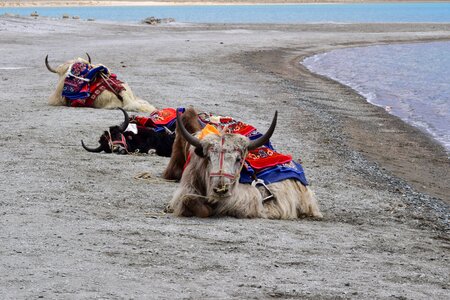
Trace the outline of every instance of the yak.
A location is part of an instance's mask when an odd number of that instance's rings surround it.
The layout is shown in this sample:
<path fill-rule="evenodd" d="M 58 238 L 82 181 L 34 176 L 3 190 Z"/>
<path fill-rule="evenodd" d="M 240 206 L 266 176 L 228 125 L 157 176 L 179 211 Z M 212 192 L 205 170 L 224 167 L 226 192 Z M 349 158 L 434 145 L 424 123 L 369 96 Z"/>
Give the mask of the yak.
<path fill-rule="evenodd" d="M 135 116 L 130 117 L 125 110 L 118 108 L 123 112 L 124 120 L 121 124 L 112 126 L 99 137 L 99 145 L 95 148 L 91 148 L 87 146 L 81 141 L 82 147 L 89 152 L 99 153 L 103 151 L 107 153 L 127 154 L 132 153 L 148 153 L 149 149 L 154 149 L 157 155 L 165 157 L 172 157 L 169 164 L 171 170 L 175 170 L 174 172 L 179 173 L 177 180 L 181 177 L 182 168 L 184 164 L 184 154 L 181 159 L 178 150 L 181 146 L 174 147 L 174 142 L 178 145 L 184 142 L 180 139 L 176 140 L 174 132 L 168 131 L 157 131 L 151 127 L 147 127 L 136 124 L 136 131 L 131 131 L 127 130 L 131 120 L 135 120 Z M 197 112 L 192 108 L 187 108 L 182 117 L 182 121 L 187 129 L 193 133 L 202 128 L 197 120 Z M 169 177 L 173 178 L 172 172 L 167 172 L 168 175 L 162 177 Z M 171 155 L 174 148 L 177 155 Z"/>
<path fill-rule="evenodd" d="M 50 97 L 48 103 L 57 106 L 78 106 L 100 108 L 122 108 L 129 111 L 135 111 L 152 113 L 156 109 L 146 101 L 135 96 L 128 84 L 120 81 L 103 65 L 92 65 L 90 56 L 86 53 L 88 60 L 81 58 L 70 60 L 62 64 L 55 68 L 51 67 L 48 61 L 48 54 L 45 58 L 45 65 L 49 71 L 58 75 L 59 77 L 56 88 Z"/>
<path fill-rule="evenodd" d="M 292 219 L 304 216 L 323 218 L 313 193 L 308 187 L 298 180 L 294 179 L 289 179 L 267 184 L 245 184 L 239 182 L 241 170 L 249 151 L 257 148 L 267 143 L 275 130 L 277 119 L 276 111 L 268 132 L 253 141 L 241 134 L 223 132 L 207 135 L 201 139 L 190 134 L 184 126 L 179 114 L 177 114 L 177 128 L 182 136 L 190 145 L 188 161 L 182 174 L 179 186 L 175 192 L 169 206 L 169 210 L 177 216 L 192 217 L 229 216 L 240 218 Z"/>
<path fill-rule="evenodd" d="M 171 154 L 169 162 L 162 175 L 163 178 L 167 180 L 172 180 L 179 181 L 181 178 L 183 172 L 183 168 L 186 162 L 189 150 L 189 145 L 183 137 L 181 133 L 178 125 L 175 129 L 175 134 L 174 141 L 172 147 Z M 198 113 L 194 108 L 190 107 L 184 111 L 181 117 L 184 127 L 188 132 L 192 134 L 201 130 L 203 125 L 199 122 L 199 118 Z"/>

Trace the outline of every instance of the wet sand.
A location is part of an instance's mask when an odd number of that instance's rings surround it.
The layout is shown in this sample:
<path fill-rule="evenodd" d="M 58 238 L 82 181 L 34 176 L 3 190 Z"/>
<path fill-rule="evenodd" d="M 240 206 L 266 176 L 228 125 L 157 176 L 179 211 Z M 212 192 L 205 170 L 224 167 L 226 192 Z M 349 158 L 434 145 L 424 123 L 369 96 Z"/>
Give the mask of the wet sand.
<path fill-rule="evenodd" d="M 4 299 L 53 298 L 221 298 L 414 298 L 446 299 L 449 287 L 448 159 L 442 148 L 425 135 L 367 102 L 352 90 L 325 78 L 310 73 L 298 63 L 305 56 L 342 47 L 397 42 L 413 42 L 450 39 L 450 25 L 430 24 L 298 25 L 185 25 L 174 23 L 161 26 L 106 24 L 76 20 L 55 20 L 6 17 L 0 18 L 0 70 L 2 145 L 0 183 L 0 241 L 0 297 Z M 136 93 L 157 107 L 193 105 L 199 109 L 243 119 L 261 129 L 267 128 L 274 110 L 278 109 L 280 118 L 272 141 L 279 150 L 302 160 L 308 178 L 325 216 L 324 221 L 298 220 L 294 221 L 178 218 L 162 213 L 177 184 L 157 180 L 168 159 L 149 155 L 124 156 L 88 153 L 81 148 L 80 139 L 94 146 L 101 132 L 109 126 L 121 122 L 121 112 L 112 110 L 79 109 L 47 106 L 47 99 L 57 79 L 44 67 L 44 57 L 48 53 L 52 66 L 88 51 L 95 63 L 103 63 L 129 83 Z M 133 177 L 142 172 L 153 173 L 155 180 L 138 180 Z"/>

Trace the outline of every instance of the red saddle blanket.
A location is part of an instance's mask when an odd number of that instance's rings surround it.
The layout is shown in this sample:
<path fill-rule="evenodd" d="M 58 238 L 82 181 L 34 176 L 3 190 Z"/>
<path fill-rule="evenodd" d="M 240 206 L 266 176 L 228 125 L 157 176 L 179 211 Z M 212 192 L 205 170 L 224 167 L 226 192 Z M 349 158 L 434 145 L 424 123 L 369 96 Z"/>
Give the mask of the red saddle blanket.
<path fill-rule="evenodd" d="M 249 152 L 247 156 L 246 161 L 253 169 L 258 170 L 279 165 L 289 163 L 292 159 L 291 155 L 286 155 L 278 152 L 266 146 L 263 146 Z"/>
<path fill-rule="evenodd" d="M 139 124 L 142 126 L 149 127 L 153 127 L 168 126 L 176 120 L 176 116 L 177 110 L 173 108 L 163 108 L 165 109 L 157 110 L 151 113 L 149 117 L 139 116 L 134 116 L 134 120 Z"/>

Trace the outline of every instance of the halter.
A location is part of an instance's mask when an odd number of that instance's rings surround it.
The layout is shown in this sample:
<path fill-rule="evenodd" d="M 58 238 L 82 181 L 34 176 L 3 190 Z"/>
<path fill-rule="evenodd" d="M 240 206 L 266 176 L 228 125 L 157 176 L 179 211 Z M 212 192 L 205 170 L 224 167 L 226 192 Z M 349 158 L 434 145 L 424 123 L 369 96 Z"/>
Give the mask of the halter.
<path fill-rule="evenodd" d="M 128 148 L 128 146 L 125 137 L 122 133 L 120 133 L 121 139 L 119 140 L 113 141 L 112 138 L 110 131 L 108 130 L 109 139 L 108 143 L 111 149 L 111 152 L 113 152 L 114 148 L 114 146 L 118 145 L 123 147 L 127 153 L 129 153 Z"/>
<path fill-rule="evenodd" d="M 247 151 L 244 152 L 245 155 L 242 156 L 242 160 L 241 164 L 239 168 L 235 174 L 232 174 L 224 172 L 223 168 L 224 160 L 224 155 L 226 152 L 223 147 L 225 141 L 223 136 L 222 135 L 221 142 L 221 148 L 219 154 L 219 171 L 217 172 L 210 173 L 209 177 L 225 177 L 230 179 L 233 181 L 229 184 L 233 184 L 239 176 L 245 162 L 246 154 L 247 156 Z M 240 150 L 236 149 L 238 151 L 242 153 Z"/>

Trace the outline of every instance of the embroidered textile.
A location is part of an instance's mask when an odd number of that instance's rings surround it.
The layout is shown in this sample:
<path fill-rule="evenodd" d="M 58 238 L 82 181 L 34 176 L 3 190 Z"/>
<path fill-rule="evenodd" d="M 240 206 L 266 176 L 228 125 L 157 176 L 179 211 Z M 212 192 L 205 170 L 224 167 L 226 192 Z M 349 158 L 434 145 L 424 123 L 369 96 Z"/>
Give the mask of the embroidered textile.
<path fill-rule="evenodd" d="M 64 81 L 64 85 L 62 93 L 62 96 L 69 100 L 69 105 L 73 107 L 92 107 L 95 100 L 105 89 L 117 94 L 124 90 L 123 83 L 119 80 L 115 74 L 110 74 L 108 70 L 105 66 L 99 66 L 95 67 L 90 64 L 81 62 L 75 62 L 71 67 Z"/>
<path fill-rule="evenodd" d="M 142 126 L 152 128 L 157 132 L 163 131 L 167 129 L 171 131 L 175 131 L 176 123 L 176 112 L 184 112 L 185 110 L 184 108 L 180 108 L 176 109 L 172 108 L 165 108 L 160 110 L 157 110 L 151 113 L 149 117 L 139 116 L 131 116 L 131 122 L 134 122 Z"/>

